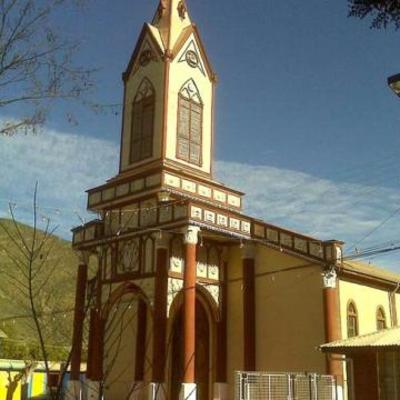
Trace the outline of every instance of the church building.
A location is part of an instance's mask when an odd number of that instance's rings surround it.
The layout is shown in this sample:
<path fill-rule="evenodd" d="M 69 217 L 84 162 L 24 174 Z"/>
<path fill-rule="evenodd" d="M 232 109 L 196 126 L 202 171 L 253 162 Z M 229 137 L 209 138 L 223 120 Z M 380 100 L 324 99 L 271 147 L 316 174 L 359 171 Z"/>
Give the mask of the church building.
<path fill-rule="evenodd" d="M 342 356 L 327 355 L 318 350 L 320 344 L 397 325 L 399 276 L 360 264 L 346 262 L 342 256 L 342 241 L 325 241 L 261 221 L 243 212 L 244 194 L 215 180 L 213 170 L 215 94 L 217 79 L 196 25 L 192 21 L 186 0 L 161 0 L 151 22 L 144 25 L 123 76 L 124 90 L 119 172 L 101 186 L 88 190 L 88 209 L 98 214 L 98 218 L 73 230 L 73 248 L 82 256 L 78 271 L 72 352 L 70 390 L 71 398 L 85 390 L 89 399 L 119 400 L 123 399 L 186 400 L 235 399 L 235 371 L 310 372 L 335 376 L 340 395 L 347 399 L 348 364 Z M 87 347 L 87 371 L 80 371 L 81 362 L 86 360 Z M 89 261 L 98 265 L 94 273 L 88 269 Z M 86 314 L 90 333 L 85 334 Z"/>

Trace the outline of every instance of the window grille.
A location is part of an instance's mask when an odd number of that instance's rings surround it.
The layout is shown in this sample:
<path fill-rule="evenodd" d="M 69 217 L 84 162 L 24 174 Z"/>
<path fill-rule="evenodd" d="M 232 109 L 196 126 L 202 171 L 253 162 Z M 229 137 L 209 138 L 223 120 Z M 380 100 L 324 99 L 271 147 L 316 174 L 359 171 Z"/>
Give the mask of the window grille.
<path fill-rule="evenodd" d="M 327 375 L 288 373 L 270 373 L 248 372 L 237 372 L 236 379 L 236 387 L 235 400 L 337 400 L 337 391 L 335 377 Z"/>

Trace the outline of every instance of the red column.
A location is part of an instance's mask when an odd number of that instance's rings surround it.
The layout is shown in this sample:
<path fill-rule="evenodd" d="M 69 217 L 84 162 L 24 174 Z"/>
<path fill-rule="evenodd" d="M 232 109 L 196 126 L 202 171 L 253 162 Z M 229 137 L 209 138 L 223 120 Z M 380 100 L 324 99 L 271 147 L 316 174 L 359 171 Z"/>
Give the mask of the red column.
<path fill-rule="evenodd" d="M 339 294 L 337 286 L 337 276 L 335 270 L 332 269 L 324 273 L 323 282 L 324 284 L 323 293 L 325 336 L 326 342 L 336 341 L 341 339 L 341 330 L 339 306 Z M 328 355 L 327 364 L 327 373 L 336 376 L 339 384 L 343 384 L 343 371 L 342 362 L 336 359 L 339 355 Z"/>
<path fill-rule="evenodd" d="M 104 322 L 99 311 L 95 310 L 93 314 L 94 321 L 93 322 L 94 327 L 92 341 L 93 339 L 92 355 L 90 373 L 91 371 L 91 381 L 101 381 L 103 377 L 103 342 L 104 326 Z"/>
<path fill-rule="evenodd" d="M 195 311 L 196 289 L 196 247 L 198 240 L 199 227 L 189 226 L 185 235 L 185 260 L 184 283 L 184 372 L 183 383 L 195 383 Z"/>
<path fill-rule="evenodd" d="M 165 380 L 166 346 L 167 309 L 168 283 L 168 245 L 169 243 L 167 239 L 163 240 L 159 239 L 156 244 L 157 248 L 156 259 L 156 272 L 154 309 L 153 342 L 153 375 L 152 379 L 153 383 L 163 383 Z"/>
<path fill-rule="evenodd" d="M 70 380 L 78 381 L 80 378 L 80 371 L 82 348 L 83 328 L 83 324 L 85 316 L 85 301 L 87 281 L 87 259 L 82 259 L 79 265 L 77 278 L 75 302 L 73 335 L 71 357 L 71 369 Z"/>
<path fill-rule="evenodd" d="M 147 309 L 145 301 L 140 298 L 138 303 L 137 320 L 137 329 L 136 348 L 135 357 L 136 355 L 135 366 L 135 381 L 140 382 L 144 380 L 145 367 L 146 343 L 147 321 Z"/>
<path fill-rule="evenodd" d="M 256 371 L 256 329 L 255 306 L 255 271 L 254 246 L 249 245 L 244 248 L 242 261 L 243 279 L 243 301 L 244 345 L 244 371 Z"/>

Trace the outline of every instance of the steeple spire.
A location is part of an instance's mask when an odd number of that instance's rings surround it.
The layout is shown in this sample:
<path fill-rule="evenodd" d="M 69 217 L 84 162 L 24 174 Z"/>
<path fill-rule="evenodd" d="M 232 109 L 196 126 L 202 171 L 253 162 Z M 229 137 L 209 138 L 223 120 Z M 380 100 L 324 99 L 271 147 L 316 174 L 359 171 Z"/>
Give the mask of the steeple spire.
<path fill-rule="evenodd" d="M 159 29 L 160 33 L 165 49 L 172 50 L 178 39 L 184 30 L 192 24 L 188 12 L 186 0 L 160 0 L 160 2 L 153 20 L 152 25 Z"/>

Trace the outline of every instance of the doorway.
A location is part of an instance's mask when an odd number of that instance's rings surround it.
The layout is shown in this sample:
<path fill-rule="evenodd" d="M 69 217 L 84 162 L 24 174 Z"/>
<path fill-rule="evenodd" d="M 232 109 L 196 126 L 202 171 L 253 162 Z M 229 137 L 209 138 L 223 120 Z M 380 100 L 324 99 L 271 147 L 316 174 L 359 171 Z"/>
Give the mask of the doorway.
<path fill-rule="evenodd" d="M 195 378 L 197 385 L 197 400 L 209 400 L 210 382 L 210 329 L 208 315 L 202 303 L 197 298 L 196 303 L 196 323 Z M 184 373 L 183 324 L 183 307 L 181 306 L 175 318 L 173 325 L 171 360 L 171 400 L 178 400 Z"/>

